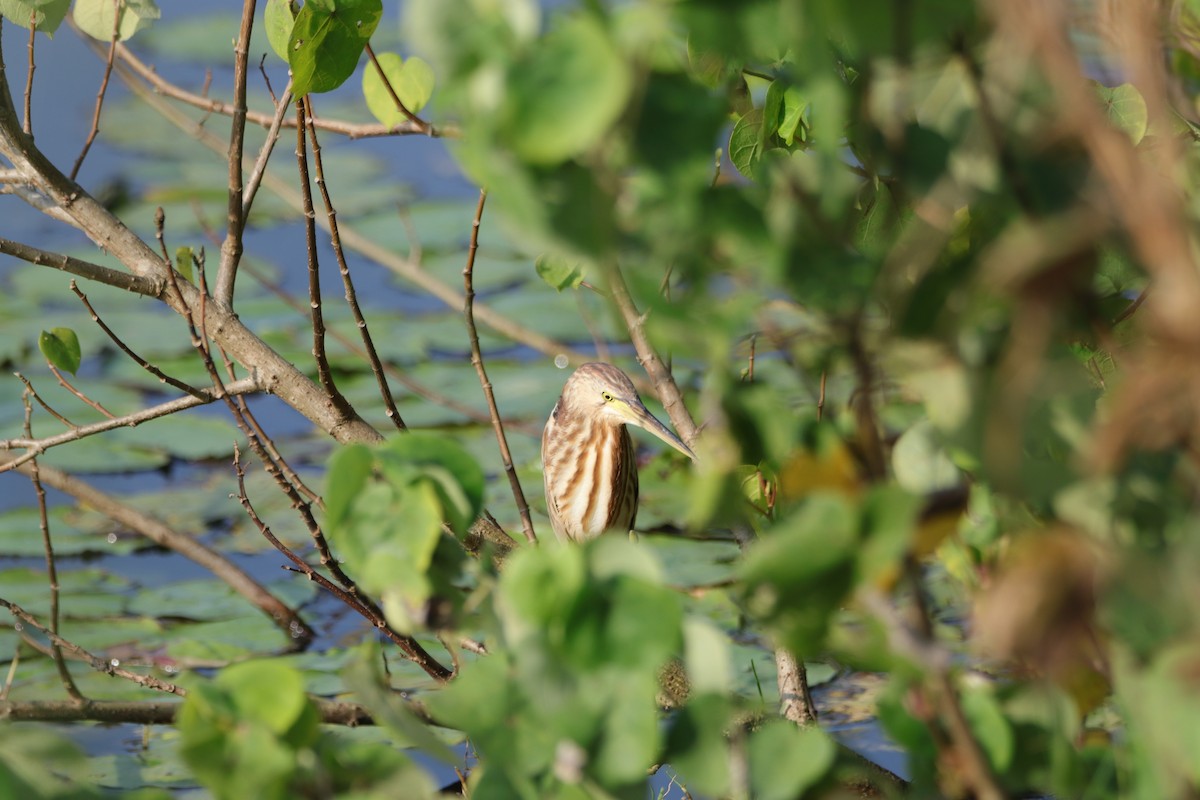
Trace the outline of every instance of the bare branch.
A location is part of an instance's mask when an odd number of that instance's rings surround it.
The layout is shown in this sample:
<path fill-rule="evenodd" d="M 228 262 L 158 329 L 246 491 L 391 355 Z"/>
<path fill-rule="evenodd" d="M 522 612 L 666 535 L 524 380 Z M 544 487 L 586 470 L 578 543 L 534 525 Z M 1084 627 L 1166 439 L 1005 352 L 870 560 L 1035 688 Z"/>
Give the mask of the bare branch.
<path fill-rule="evenodd" d="M 256 5 L 255 0 L 244 0 L 240 30 L 235 50 L 234 98 L 228 156 L 227 232 L 221 251 L 214 298 L 220 304 L 232 307 L 237 270 L 243 251 L 244 212 L 243 205 L 244 190 L 242 171 L 247 106 L 248 52 Z"/>
<path fill-rule="evenodd" d="M 0 450 L 10 450 L 23 449 L 29 451 L 23 455 L 5 460 L 0 456 L 0 473 L 14 469 L 28 462 L 52 448 L 111 430 L 124 427 L 135 427 L 145 422 L 218 400 L 222 395 L 213 390 L 201 390 L 197 394 L 179 398 L 125 415 L 78 427 L 56 435 L 37 439 L 30 437 L 0 440 Z M 224 395 L 240 395 L 259 391 L 259 386 L 252 377 L 226 385 L 222 390 Z"/>
<path fill-rule="evenodd" d="M 297 147 L 296 152 L 304 214 L 308 272 L 308 283 L 313 345 L 312 353 L 316 364 L 319 382 L 330 402 L 335 406 L 347 410 L 351 407 L 337 387 L 328 360 L 325 344 L 325 330 L 322 306 L 316 236 L 316 217 L 312 199 L 308 162 L 305 118 L 309 115 L 307 98 L 298 98 L 296 105 L 297 129 Z"/>
<path fill-rule="evenodd" d="M 422 268 L 420 263 L 400 255 L 347 225 L 341 224 L 340 238 L 344 246 L 389 269 L 399 277 L 431 295 L 450 308 L 461 309 L 463 300 L 461 294 Z M 590 360 L 590 355 L 549 338 L 518 323 L 478 302 L 475 306 L 476 319 L 502 335 L 552 357 L 565 354 L 570 363 L 577 364 Z M 224 157 L 226 144 L 131 77 L 119 64 L 116 71 L 137 95 L 170 122 L 216 153 Z M 299 213 L 303 213 L 303 199 L 291 183 L 268 171 L 263 176 L 263 184 Z M 316 223 L 328 232 L 328 221 L 321 217 Z"/>
<path fill-rule="evenodd" d="M 312 148 L 317 185 L 322 198 L 332 245 L 344 288 L 344 295 L 360 334 L 367 358 L 377 383 L 389 419 L 401 431 L 408 429 L 397 408 L 390 388 L 388 384 L 366 320 L 359 304 L 340 237 L 336 211 L 333 205 L 325 178 L 321 150 L 316 130 L 311 124 L 311 100 L 307 98 L 302 101 L 309 112 L 307 116 L 309 121 L 308 130 L 312 139 Z"/>
<path fill-rule="evenodd" d="M 70 180 L 76 180 L 83 163 L 98 133 L 103 104 L 113 67 L 115 53 L 119 39 L 119 27 L 122 16 L 118 2 L 113 2 L 114 15 L 113 20 L 113 27 L 101 82 L 97 93 L 90 130 L 81 151 L 75 161 L 69 176 Z"/>
<path fill-rule="evenodd" d="M 24 113 L 23 130 L 27 135 L 32 136 L 32 115 L 31 110 L 34 73 L 36 72 L 35 47 L 37 28 L 36 17 L 38 13 L 34 9 L 30 14 L 29 36 L 27 47 L 28 55 L 27 78 L 24 93 Z"/>
<path fill-rule="evenodd" d="M 34 488 L 37 499 L 40 532 L 42 536 L 50 595 L 50 632 L 56 635 L 59 631 L 60 613 L 60 596 L 56 561 L 54 553 L 48 517 L 45 491 L 41 482 L 37 462 L 31 461 L 29 476 Z M 84 699 L 66 665 L 61 648 L 57 642 L 53 642 L 51 648 L 53 659 L 63 687 L 71 698 L 77 701 Z M 24 416 L 23 430 L 26 436 L 32 436 L 31 421 L 32 417 L 31 390 L 27 387 L 23 394 Z"/>
<path fill-rule="evenodd" d="M 291 85 L 290 80 L 282 96 L 277 103 L 275 113 L 266 137 L 246 183 L 243 199 L 242 216 L 242 224 L 243 232 L 255 198 L 264 177 L 269 159 L 279 138 L 281 127 L 287 116 L 287 111 L 292 101 Z"/>
<path fill-rule="evenodd" d="M 134 701 L 103 701 L 93 700 L 80 704 L 69 702 L 26 701 L 22 702 L 0 700 L 0 720 L 55 722 L 74 722 L 91 721 L 105 723 L 125 723 L 145 725 L 173 725 L 181 705 L 179 701 L 138 702 Z M 313 697 L 321 723 L 354 727 L 374 725 L 375 720 L 367 709 L 355 703 L 336 702 Z M 404 697 L 405 705 L 415 717 L 430 724 L 435 723 L 421 703 Z"/>
<path fill-rule="evenodd" d="M 158 75 L 153 68 L 143 62 L 128 48 L 119 44 L 117 50 L 117 58 L 135 75 L 151 87 L 157 94 L 174 99 L 203 110 L 225 116 L 233 116 L 234 105 L 186 91 Z M 390 127 L 375 123 L 355 123 L 346 121 L 322 119 L 314 119 L 314 125 L 319 129 L 356 138 L 419 134 L 428 134 L 425 129 L 411 123 L 405 123 Z M 267 128 L 271 127 L 274 115 L 247 110 L 246 121 Z M 284 127 L 295 127 L 295 121 L 285 119 L 282 123 Z M 453 131 L 443 130 L 434 135 L 455 135 Z"/>
<path fill-rule="evenodd" d="M 624 320 L 638 356 L 638 360 L 652 380 L 656 394 L 679 435 L 689 447 L 694 447 L 699 430 L 687 409 L 672 375 L 649 341 L 644 330 L 645 317 L 639 313 L 631 297 L 619 266 L 614 264 L 611 269 L 609 277 L 611 295 Z"/>
<path fill-rule="evenodd" d="M 503 464 L 520 516 L 525 537 L 531 543 L 537 542 L 527 502 L 514 466 L 492 385 L 486 372 L 473 313 L 474 296 L 473 277 L 474 264 L 478 246 L 478 236 L 487 194 L 481 189 L 473 221 L 466 264 L 463 271 L 465 297 L 463 311 L 468 332 L 471 352 L 471 361 L 476 371 L 490 411 L 492 426 L 496 436 Z"/>
<path fill-rule="evenodd" d="M 0 151 L 19 173 L 80 226 L 96 244 L 117 256 L 132 272 L 144 278 L 162 280 L 170 272 L 157 253 L 77 184 L 61 173 L 19 128 L 0 53 Z M 355 413 L 330 406 L 323 392 L 292 364 L 257 337 L 229 310 L 215 303 L 206 304 L 191 284 L 180 284 L 174 292 L 165 292 L 159 297 L 180 313 L 193 305 L 203 310 L 202 329 L 209 331 L 232 356 L 251 371 L 256 371 L 264 388 L 274 393 L 338 441 L 378 441 L 382 436 Z"/>
<path fill-rule="evenodd" d="M 119 271 L 66 255 L 44 250 L 5 238 L 0 237 L 0 253 L 10 255 L 35 265 L 52 267 L 88 280 L 111 286 L 142 295 L 156 297 L 161 294 L 163 283 L 161 279 L 148 278 Z"/>
<path fill-rule="evenodd" d="M 300 641 L 307 641 L 312 633 L 297 613 L 273 595 L 246 572 L 216 551 L 211 549 L 195 538 L 176 531 L 156 518 L 135 509 L 116 498 L 65 472 L 45 465 L 39 465 L 40 476 L 43 482 L 73 497 L 123 526 L 163 547 L 170 549 L 191 560 L 211 572 L 271 618 L 278 626 Z M 24 474 L 28 474 L 29 464 L 16 468 Z M 182 398 L 180 402 L 194 402 L 193 398 Z"/>
<path fill-rule="evenodd" d="M 892 649 L 912 659 L 920 666 L 927 680 L 937 714 L 949 737 L 949 743 L 957 756 L 956 761 L 963 778 L 976 796 L 982 800 L 1004 800 L 1005 796 L 986 756 L 970 729 L 951 678 L 952 656 L 936 644 L 915 564 L 910 560 L 906 566 L 916 606 L 916 632 L 894 609 L 888 599 L 877 591 L 868 592 L 863 599 L 865 606 L 884 621 Z"/>
<path fill-rule="evenodd" d="M 160 680 L 150 675 L 139 674 L 123 668 L 113 659 L 104 659 L 65 639 L 39 622 L 34 616 L 16 604 L 0 597 L 0 606 L 5 608 L 24 625 L 31 627 L 45 635 L 55 646 L 74 659 L 87 663 L 94 669 L 116 677 L 120 677 L 151 689 L 181 695 L 185 693 L 181 687 Z M 76 702 L 87 702 L 81 695 L 76 698 Z"/>
<path fill-rule="evenodd" d="M 808 685 L 805 666 L 789 651 L 784 648 L 776 648 L 774 654 L 777 673 L 777 683 L 780 696 L 781 708 L 780 713 L 783 718 L 802 726 L 816 723 L 818 715 Z"/>

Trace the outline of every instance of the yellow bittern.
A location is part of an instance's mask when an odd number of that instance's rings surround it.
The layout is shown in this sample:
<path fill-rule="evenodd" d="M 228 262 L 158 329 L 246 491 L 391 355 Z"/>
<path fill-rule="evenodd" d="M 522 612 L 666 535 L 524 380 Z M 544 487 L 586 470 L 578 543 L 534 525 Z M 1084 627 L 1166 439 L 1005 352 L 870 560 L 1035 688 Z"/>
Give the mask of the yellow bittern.
<path fill-rule="evenodd" d="M 585 541 L 609 530 L 630 531 L 635 523 L 638 501 L 638 477 L 634 446 L 625 425 L 630 424 L 643 428 L 695 461 L 695 456 L 687 446 L 645 408 L 629 378 L 619 369 L 606 363 L 586 363 L 570 376 L 545 426 L 542 438 L 542 457 L 547 508 L 554 532 L 561 541 Z"/>

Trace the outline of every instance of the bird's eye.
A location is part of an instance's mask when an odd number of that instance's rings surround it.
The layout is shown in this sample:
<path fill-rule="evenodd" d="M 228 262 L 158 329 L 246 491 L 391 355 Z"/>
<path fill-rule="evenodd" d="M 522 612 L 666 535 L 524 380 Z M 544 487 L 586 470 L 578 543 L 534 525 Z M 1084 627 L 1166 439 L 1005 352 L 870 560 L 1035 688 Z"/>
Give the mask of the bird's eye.
<path fill-rule="evenodd" d="M 602 397 L 605 402 L 611 402 L 614 398 L 612 394 L 606 391 L 602 393 Z"/>

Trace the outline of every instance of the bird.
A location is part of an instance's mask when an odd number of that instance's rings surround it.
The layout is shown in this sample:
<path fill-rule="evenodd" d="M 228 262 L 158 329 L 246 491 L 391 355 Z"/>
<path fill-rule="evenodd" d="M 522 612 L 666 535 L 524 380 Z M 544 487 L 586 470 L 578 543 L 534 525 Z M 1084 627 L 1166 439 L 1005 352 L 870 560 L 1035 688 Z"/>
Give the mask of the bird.
<path fill-rule="evenodd" d="M 584 542 L 612 529 L 628 533 L 634 526 L 638 503 L 638 477 L 634 446 L 626 425 L 638 425 L 695 462 L 694 452 L 646 409 L 629 377 L 616 366 L 600 362 L 584 363 L 568 378 L 543 430 L 541 450 L 547 509 L 556 537 L 563 542 Z"/>

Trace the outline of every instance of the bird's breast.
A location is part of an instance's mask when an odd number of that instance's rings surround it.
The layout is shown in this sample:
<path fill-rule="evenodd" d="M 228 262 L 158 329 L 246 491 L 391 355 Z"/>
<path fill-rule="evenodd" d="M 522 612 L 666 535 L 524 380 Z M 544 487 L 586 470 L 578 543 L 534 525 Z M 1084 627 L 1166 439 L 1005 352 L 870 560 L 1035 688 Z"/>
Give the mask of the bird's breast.
<path fill-rule="evenodd" d="M 553 527 L 559 538 L 580 541 L 595 537 L 610 529 L 626 531 L 632 527 L 636 514 L 638 488 L 635 455 L 630 437 L 624 425 L 612 426 L 584 423 L 571 423 L 552 415 L 543 438 L 543 463 L 547 505 Z"/>

